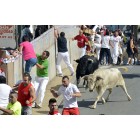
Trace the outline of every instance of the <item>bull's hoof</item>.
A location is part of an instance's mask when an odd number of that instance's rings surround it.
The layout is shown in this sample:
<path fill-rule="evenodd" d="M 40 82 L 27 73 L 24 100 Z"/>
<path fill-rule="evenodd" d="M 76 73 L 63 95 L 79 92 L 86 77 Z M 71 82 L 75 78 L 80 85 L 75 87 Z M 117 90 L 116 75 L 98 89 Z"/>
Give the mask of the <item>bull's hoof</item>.
<path fill-rule="evenodd" d="M 90 105 L 89 108 L 91 109 L 95 109 L 97 107 L 93 105 Z"/>
<path fill-rule="evenodd" d="M 131 101 L 133 99 L 130 97 L 128 97 L 128 101 Z"/>
<path fill-rule="evenodd" d="M 105 101 L 108 102 L 109 98 L 106 98 Z"/>
<path fill-rule="evenodd" d="M 102 103 L 105 104 L 106 103 L 105 99 L 102 99 Z"/>

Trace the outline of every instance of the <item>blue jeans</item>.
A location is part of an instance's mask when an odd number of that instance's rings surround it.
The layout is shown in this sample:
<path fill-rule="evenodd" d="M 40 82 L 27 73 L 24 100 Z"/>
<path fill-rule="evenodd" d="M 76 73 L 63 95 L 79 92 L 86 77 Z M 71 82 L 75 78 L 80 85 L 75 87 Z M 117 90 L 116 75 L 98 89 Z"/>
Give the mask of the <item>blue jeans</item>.
<path fill-rule="evenodd" d="M 22 110 L 21 115 L 32 115 L 32 107 L 30 106 L 22 106 Z"/>
<path fill-rule="evenodd" d="M 37 58 L 32 58 L 28 60 L 26 60 L 25 68 L 25 72 L 31 73 L 29 72 L 31 72 L 31 68 L 37 63 Z"/>

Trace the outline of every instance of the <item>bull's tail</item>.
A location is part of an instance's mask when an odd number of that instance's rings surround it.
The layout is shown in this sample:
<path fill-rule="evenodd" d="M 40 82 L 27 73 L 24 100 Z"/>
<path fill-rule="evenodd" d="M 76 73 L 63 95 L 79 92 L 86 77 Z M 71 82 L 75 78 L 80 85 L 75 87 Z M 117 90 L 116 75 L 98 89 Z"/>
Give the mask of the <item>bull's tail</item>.
<path fill-rule="evenodd" d="M 116 67 L 117 69 L 121 69 L 126 72 L 128 71 L 128 68 L 126 67 Z"/>

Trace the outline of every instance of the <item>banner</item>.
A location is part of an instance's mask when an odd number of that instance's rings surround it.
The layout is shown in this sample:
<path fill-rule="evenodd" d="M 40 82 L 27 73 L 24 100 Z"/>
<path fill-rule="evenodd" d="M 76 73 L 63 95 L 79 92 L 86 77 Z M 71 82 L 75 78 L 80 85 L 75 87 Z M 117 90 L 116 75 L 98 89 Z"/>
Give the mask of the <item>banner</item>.
<path fill-rule="evenodd" d="M 15 49 L 16 47 L 16 41 L 15 34 L 16 36 L 15 31 L 15 25 L 0 25 L 0 48 L 10 48 Z"/>

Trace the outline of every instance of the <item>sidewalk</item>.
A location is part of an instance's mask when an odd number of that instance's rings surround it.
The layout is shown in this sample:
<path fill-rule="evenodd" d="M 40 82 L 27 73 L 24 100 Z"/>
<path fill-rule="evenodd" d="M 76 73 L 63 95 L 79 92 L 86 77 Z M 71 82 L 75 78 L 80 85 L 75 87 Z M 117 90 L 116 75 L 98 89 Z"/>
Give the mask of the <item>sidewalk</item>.
<path fill-rule="evenodd" d="M 53 80 L 51 80 L 47 86 L 45 96 L 43 101 L 42 108 L 38 109 L 39 108 L 32 108 L 32 115 L 47 115 L 49 110 L 48 105 L 49 100 L 50 98 L 54 98 L 51 93 L 50 90 L 51 88 L 55 88 L 53 89 L 58 90 L 61 84 L 62 84 L 61 80 L 62 82 L 62 77 L 55 76 Z M 71 83 L 75 82 L 75 74 L 74 76 L 70 76 L 70 72 L 68 68 L 67 68 L 63 70 L 63 75 L 68 75 L 70 79 Z M 58 97 L 57 100 L 57 104 L 60 105 L 62 101 L 63 100 L 62 95 Z M 74 68 L 76 71 L 76 65 L 75 63 Z"/>

